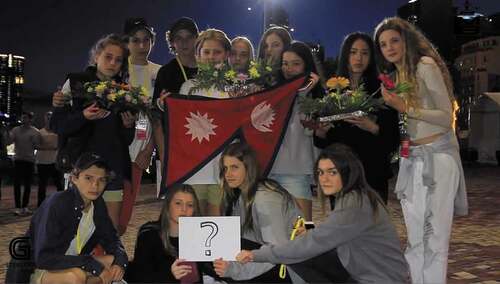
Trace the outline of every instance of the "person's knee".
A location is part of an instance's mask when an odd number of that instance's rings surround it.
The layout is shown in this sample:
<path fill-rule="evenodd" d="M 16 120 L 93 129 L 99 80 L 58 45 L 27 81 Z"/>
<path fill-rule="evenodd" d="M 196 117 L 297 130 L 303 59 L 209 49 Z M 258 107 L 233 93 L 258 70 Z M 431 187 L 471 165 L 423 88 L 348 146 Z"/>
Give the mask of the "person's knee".
<path fill-rule="evenodd" d="M 82 284 L 86 283 L 87 273 L 81 269 L 79 268 L 71 268 L 66 272 L 65 279 L 67 279 L 68 283 Z"/>

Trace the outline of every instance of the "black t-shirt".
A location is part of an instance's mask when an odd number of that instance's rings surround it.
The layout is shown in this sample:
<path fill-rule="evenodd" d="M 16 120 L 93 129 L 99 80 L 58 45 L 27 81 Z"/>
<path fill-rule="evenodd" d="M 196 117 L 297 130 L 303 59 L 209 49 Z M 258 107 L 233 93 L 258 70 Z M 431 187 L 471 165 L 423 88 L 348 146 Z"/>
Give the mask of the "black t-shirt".
<path fill-rule="evenodd" d="M 175 58 L 168 63 L 159 69 L 155 83 L 153 98 L 153 102 L 159 97 L 162 90 L 173 93 L 178 93 L 182 85 L 185 81 L 183 74 L 179 65 Z M 197 73 L 198 69 L 189 67 L 183 66 L 186 73 L 187 79 L 192 79 Z"/>

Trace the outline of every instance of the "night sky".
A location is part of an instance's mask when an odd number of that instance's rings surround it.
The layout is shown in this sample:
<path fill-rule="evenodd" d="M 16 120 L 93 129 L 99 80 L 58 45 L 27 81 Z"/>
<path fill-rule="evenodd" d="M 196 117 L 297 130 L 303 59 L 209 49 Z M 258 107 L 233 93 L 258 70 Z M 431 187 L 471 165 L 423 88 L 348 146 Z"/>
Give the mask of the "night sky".
<path fill-rule="evenodd" d="M 19 0 L 15 1 L 2 1 L 0 12 L 0 53 L 11 53 L 27 57 L 25 69 L 26 95 L 31 96 L 49 95 L 57 86 L 62 84 L 67 73 L 83 70 L 88 60 L 88 51 L 98 38 L 105 34 L 122 31 L 124 20 L 128 17 L 144 16 L 157 33 L 157 41 L 151 53 L 151 60 L 164 65 L 171 57 L 165 41 L 165 32 L 176 18 L 186 16 L 194 18 L 198 23 L 200 30 L 211 27 L 224 30 L 230 38 L 239 35 L 249 36 L 256 48 L 263 28 L 263 11 L 264 1 L 280 2 L 288 12 L 290 25 L 295 30 L 292 34 L 294 39 L 311 42 L 318 42 L 326 47 L 327 58 L 336 56 L 343 37 L 348 33 L 355 31 L 372 32 L 376 24 L 386 17 L 395 15 L 397 8 L 408 1 L 402 0 L 354 0 L 350 1 L 330 0 L 134 0 L 75 0 L 69 1 L 57 0 L 31 1 Z M 500 0 L 471 0 L 472 5 L 477 7 L 478 11 L 488 15 L 500 11 Z M 464 0 L 454 0 L 457 6 L 462 7 Z"/>

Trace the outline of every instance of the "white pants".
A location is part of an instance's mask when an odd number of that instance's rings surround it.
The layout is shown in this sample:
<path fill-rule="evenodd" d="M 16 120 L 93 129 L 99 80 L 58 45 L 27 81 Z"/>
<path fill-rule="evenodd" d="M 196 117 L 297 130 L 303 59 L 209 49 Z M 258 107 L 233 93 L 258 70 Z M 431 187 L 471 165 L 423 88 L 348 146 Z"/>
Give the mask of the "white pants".
<path fill-rule="evenodd" d="M 418 159 L 413 166 L 413 197 L 401 200 L 402 208 L 408 235 L 408 245 L 405 253 L 405 257 L 410 267 L 412 283 L 446 283 L 449 242 L 453 218 L 454 201 L 459 183 L 460 171 L 454 159 L 449 154 L 436 153 L 432 155 L 434 164 L 434 178 L 435 186 L 433 190 L 423 185 L 422 173 L 423 161 Z"/>

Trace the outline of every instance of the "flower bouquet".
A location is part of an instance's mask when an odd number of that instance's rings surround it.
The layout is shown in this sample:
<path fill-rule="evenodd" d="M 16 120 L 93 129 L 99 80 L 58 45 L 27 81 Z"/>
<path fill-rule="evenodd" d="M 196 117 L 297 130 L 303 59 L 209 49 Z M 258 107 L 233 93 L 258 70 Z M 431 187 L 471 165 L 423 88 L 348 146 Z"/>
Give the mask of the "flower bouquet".
<path fill-rule="evenodd" d="M 327 122 L 340 120 L 352 117 L 359 117 L 367 115 L 370 112 L 382 105 L 382 99 L 377 99 L 373 97 L 376 92 L 368 96 L 366 94 L 363 85 L 353 90 L 349 89 L 350 82 L 347 78 L 341 77 L 332 77 L 327 82 L 328 94 L 322 98 L 317 99 L 309 97 L 303 97 L 299 98 L 300 109 L 306 116 L 317 117 L 320 122 Z"/>
<path fill-rule="evenodd" d="M 271 66 L 258 61 L 252 61 L 247 72 L 245 73 L 239 73 L 232 69 L 231 69 L 229 65 L 222 63 L 217 64 L 203 63 L 198 63 L 198 72 L 195 78 L 195 84 L 193 88 L 191 88 L 189 94 L 192 94 L 200 90 L 206 90 L 213 88 L 222 92 L 228 93 L 230 97 L 234 97 L 246 95 L 268 87 L 273 83 L 273 70 Z"/>
<path fill-rule="evenodd" d="M 411 84 L 407 82 L 400 82 L 396 84 L 392 81 L 391 77 L 387 74 L 383 73 L 379 75 L 379 79 L 387 90 L 391 93 L 393 93 L 399 96 L 400 96 L 404 93 L 412 92 L 413 88 Z"/>
<path fill-rule="evenodd" d="M 143 87 L 133 87 L 129 85 L 116 83 L 115 81 L 96 81 L 92 82 L 88 82 L 83 85 L 83 88 L 79 94 L 73 94 L 72 97 L 82 99 L 84 106 L 94 103 L 101 108 L 109 110 L 117 113 L 125 111 L 130 111 L 133 113 L 143 112 L 148 115 L 150 114 L 151 100 L 145 88 Z"/>

